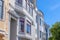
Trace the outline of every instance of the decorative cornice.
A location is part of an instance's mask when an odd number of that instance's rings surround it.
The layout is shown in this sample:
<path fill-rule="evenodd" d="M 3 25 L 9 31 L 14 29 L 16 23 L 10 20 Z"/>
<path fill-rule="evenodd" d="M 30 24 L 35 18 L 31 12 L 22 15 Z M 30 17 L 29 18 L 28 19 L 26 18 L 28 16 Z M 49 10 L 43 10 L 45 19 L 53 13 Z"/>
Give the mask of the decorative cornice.
<path fill-rule="evenodd" d="M 4 35 L 5 36 L 9 34 L 4 31 L 5 30 L 0 30 L 0 33 Z"/>

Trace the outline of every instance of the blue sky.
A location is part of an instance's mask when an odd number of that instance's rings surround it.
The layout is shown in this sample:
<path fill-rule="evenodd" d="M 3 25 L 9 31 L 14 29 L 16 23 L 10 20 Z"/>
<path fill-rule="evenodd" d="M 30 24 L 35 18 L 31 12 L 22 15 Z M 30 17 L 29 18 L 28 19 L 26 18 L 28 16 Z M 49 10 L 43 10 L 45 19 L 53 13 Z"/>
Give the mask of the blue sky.
<path fill-rule="evenodd" d="M 45 22 L 51 26 L 53 26 L 51 25 L 58 21 L 60 21 L 60 0 L 37 0 L 37 7 L 40 11 L 41 9 L 44 14 Z"/>

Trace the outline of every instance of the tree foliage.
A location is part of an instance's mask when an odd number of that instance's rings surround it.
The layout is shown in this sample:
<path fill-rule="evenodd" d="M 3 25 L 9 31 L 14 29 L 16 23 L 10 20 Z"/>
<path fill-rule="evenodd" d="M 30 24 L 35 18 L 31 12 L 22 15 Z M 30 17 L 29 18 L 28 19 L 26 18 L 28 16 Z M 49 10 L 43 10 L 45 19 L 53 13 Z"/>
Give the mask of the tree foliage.
<path fill-rule="evenodd" d="M 51 27 L 50 31 L 52 35 L 53 36 L 48 39 L 51 40 L 49 39 L 55 40 L 60 40 L 60 22 L 56 22 L 53 26 L 52 24 L 52 29 Z"/>
<path fill-rule="evenodd" d="M 50 37 L 49 40 L 52 40 L 53 38 L 54 37 Z"/>

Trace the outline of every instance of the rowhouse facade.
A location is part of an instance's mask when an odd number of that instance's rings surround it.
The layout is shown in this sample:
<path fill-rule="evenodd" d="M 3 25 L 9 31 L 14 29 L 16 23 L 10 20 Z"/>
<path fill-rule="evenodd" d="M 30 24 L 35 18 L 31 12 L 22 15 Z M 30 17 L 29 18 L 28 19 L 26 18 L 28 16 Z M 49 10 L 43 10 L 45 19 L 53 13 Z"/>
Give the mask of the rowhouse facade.
<path fill-rule="evenodd" d="M 9 8 L 8 10 L 9 4 L 8 6 L 9 2 L 8 0 L 0 0 L 0 40 L 4 40 L 2 39 L 7 40 L 8 40 L 8 29 L 7 29 L 9 24 L 8 23 L 8 16 L 9 16 L 8 12 Z"/>
<path fill-rule="evenodd" d="M 35 26 L 34 27 L 35 15 L 33 14 L 33 12 L 35 8 L 35 0 L 32 1 L 32 0 L 13 0 L 13 1 L 12 0 L 9 0 L 9 6 L 11 7 L 9 8 L 9 14 L 10 14 L 10 34 L 9 35 L 10 35 L 10 40 L 35 40 L 35 36 L 34 36 L 35 35 Z M 34 15 L 34 16 L 33 15 Z M 14 21 L 15 20 L 15 21 Z M 32 33 L 33 32 L 33 33 Z"/>
<path fill-rule="evenodd" d="M 1 37 L 0 38 L 2 37 L 2 39 L 7 40 L 42 40 L 43 38 L 44 37 L 40 37 L 43 35 L 44 31 L 43 32 L 44 24 L 44 16 L 42 12 L 38 10 L 36 10 L 36 0 L 0 0 L 0 11 L 1 9 L 0 14 L 0 33 Z"/>

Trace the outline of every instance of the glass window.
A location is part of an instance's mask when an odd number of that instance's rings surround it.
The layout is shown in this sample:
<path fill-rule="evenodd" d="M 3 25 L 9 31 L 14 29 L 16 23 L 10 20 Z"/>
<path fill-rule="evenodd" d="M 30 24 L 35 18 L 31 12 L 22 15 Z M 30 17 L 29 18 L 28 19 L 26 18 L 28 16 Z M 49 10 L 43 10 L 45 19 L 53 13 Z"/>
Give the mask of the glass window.
<path fill-rule="evenodd" d="M 22 5 L 22 0 L 17 0 L 17 2 L 21 7 Z"/>
<path fill-rule="evenodd" d="M 27 0 L 29 1 L 25 0 L 26 2 L 26 8 L 28 12 L 29 12 L 32 17 L 33 15 L 33 9 L 32 4 L 31 6 L 29 0 Z"/>
<path fill-rule="evenodd" d="M 41 24 L 41 17 L 40 19 L 40 26 Z"/>
<path fill-rule="evenodd" d="M 41 30 L 40 32 L 40 39 L 41 37 Z"/>
<path fill-rule="evenodd" d="M 18 40 L 21 40 L 20 36 L 19 38 L 18 36 Z"/>
<path fill-rule="evenodd" d="M 38 31 L 37 30 L 36 28 L 36 35 Z"/>
<path fill-rule="evenodd" d="M 31 3 L 33 3 L 33 0 L 30 0 Z"/>
<path fill-rule="evenodd" d="M 21 28 L 20 26 L 21 32 L 24 32 L 24 18 L 20 18 L 20 24 Z"/>
<path fill-rule="evenodd" d="M 3 2 L 4 1 L 0 0 L 0 19 L 4 18 L 3 17 Z"/>
<path fill-rule="evenodd" d="M 31 34 L 31 23 L 27 21 L 27 33 Z"/>
<path fill-rule="evenodd" d="M 38 14 L 36 17 L 36 21 L 38 24 Z"/>
<path fill-rule="evenodd" d="M 18 0 L 18 3 L 22 4 L 22 0 Z"/>
<path fill-rule="evenodd" d="M 27 11 L 27 7 L 28 3 L 27 5 L 27 0 L 25 0 L 26 4 L 26 9 Z"/>
<path fill-rule="evenodd" d="M 30 13 L 32 17 L 33 15 L 33 9 L 34 8 L 30 7 Z"/>
<path fill-rule="evenodd" d="M 27 10 L 29 13 L 30 8 L 29 10 L 29 5 L 27 3 Z"/>
<path fill-rule="evenodd" d="M 44 21 L 42 19 L 41 21 L 41 25 L 44 25 Z"/>

